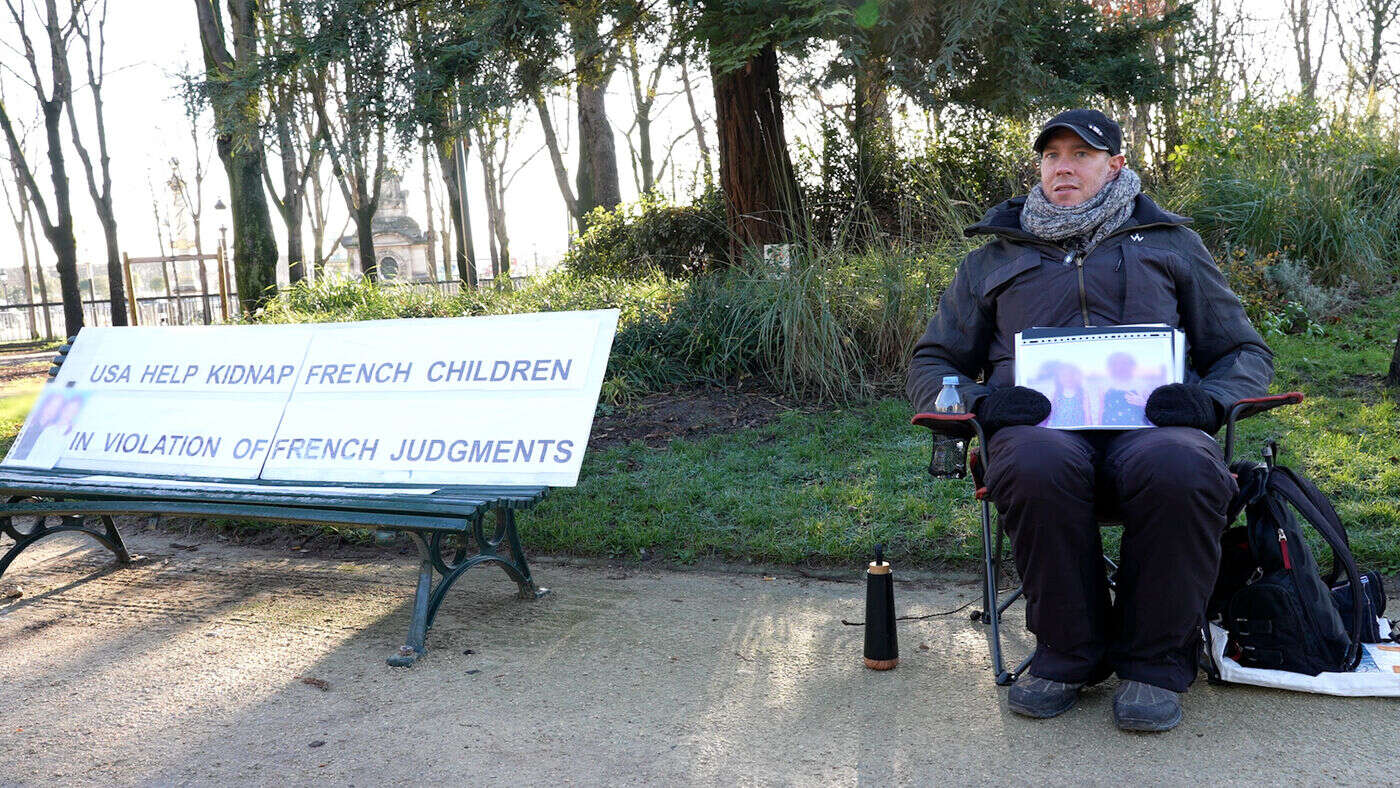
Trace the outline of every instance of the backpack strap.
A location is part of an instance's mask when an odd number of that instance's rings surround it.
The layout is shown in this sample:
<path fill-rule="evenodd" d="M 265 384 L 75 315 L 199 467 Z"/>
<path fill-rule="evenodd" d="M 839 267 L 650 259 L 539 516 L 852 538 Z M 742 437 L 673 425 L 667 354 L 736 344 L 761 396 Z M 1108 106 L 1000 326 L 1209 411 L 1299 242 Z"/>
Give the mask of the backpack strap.
<path fill-rule="evenodd" d="M 1329 587 L 1334 584 L 1341 570 L 1345 571 L 1353 590 L 1351 625 L 1347 627 L 1352 649 L 1352 668 L 1359 664 L 1362 654 L 1360 638 L 1364 616 L 1364 603 L 1361 597 L 1360 573 L 1353 559 L 1345 529 L 1330 502 L 1312 483 L 1285 466 L 1275 465 L 1269 476 L 1269 487 L 1284 497 L 1328 543 L 1333 555 L 1333 567 L 1324 580 Z"/>
<path fill-rule="evenodd" d="M 1227 507 L 1226 520 L 1227 527 L 1236 520 L 1239 514 L 1250 505 L 1259 502 L 1267 492 L 1268 468 L 1265 464 L 1246 461 L 1240 461 L 1230 466 L 1230 471 L 1236 476 L 1238 488 Z"/>

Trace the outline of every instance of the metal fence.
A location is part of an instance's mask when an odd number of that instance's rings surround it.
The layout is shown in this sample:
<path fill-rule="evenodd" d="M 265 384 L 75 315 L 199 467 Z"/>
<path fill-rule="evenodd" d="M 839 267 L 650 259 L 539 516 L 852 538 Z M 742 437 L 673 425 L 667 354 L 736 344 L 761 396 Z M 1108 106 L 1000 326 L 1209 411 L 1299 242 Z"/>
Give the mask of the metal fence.
<path fill-rule="evenodd" d="M 143 296 L 136 299 L 139 325 L 205 325 L 205 305 L 207 305 L 210 324 L 224 323 L 219 293 L 202 294 L 194 293 L 175 296 Z M 28 340 L 35 337 L 57 339 L 64 337 L 63 307 L 60 303 L 39 304 L 17 303 L 0 305 L 0 342 Z M 420 280 L 408 282 L 384 283 L 385 287 L 425 291 L 436 291 L 446 295 L 454 295 L 460 292 L 461 280 Z M 111 304 L 109 299 L 84 299 L 83 304 L 84 324 L 91 326 L 111 326 Z M 235 293 L 228 296 L 230 318 L 239 314 L 239 302 Z M 49 329 L 47 333 L 43 313 L 46 308 L 49 314 Z M 523 282 L 526 277 L 511 277 L 512 286 Z M 31 332 L 30 309 L 33 309 L 34 327 Z M 494 281 L 488 278 L 480 281 L 483 286 Z"/>

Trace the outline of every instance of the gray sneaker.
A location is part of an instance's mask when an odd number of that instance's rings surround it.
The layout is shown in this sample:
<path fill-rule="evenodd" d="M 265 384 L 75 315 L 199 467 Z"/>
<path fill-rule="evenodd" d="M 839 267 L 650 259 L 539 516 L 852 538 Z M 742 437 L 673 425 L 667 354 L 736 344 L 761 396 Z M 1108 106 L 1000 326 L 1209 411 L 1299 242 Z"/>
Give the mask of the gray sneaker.
<path fill-rule="evenodd" d="M 1137 681 L 1125 680 L 1115 694 L 1113 708 L 1114 720 L 1121 730 L 1157 732 L 1169 730 L 1177 726 L 1183 717 L 1179 693 Z"/>
<path fill-rule="evenodd" d="M 1025 716 L 1036 718 L 1049 718 L 1057 716 L 1070 709 L 1077 701 L 1079 690 L 1085 685 L 1081 683 L 1069 683 L 1056 681 L 1027 674 L 1018 679 L 1011 687 L 1008 693 L 1008 705 L 1012 711 Z"/>

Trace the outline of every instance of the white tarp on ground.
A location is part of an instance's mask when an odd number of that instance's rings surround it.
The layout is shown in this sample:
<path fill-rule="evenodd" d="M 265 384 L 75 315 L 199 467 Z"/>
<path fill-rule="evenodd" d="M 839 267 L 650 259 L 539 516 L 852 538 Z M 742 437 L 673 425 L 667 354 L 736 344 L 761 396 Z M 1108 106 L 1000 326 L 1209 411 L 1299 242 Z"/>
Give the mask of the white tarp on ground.
<path fill-rule="evenodd" d="M 3 464 L 19 467 L 228 479 L 322 482 L 573 486 L 578 476 L 617 323 L 617 309 L 460 318 L 395 320 L 307 325 L 84 328 L 55 380 L 46 386 Z"/>
<path fill-rule="evenodd" d="M 1363 644 L 1365 654 L 1355 671 L 1348 673 L 1325 672 L 1315 676 L 1285 671 L 1245 667 L 1224 654 L 1229 633 L 1211 623 L 1208 655 L 1216 666 L 1223 680 L 1228 682 L 1339 696 L 1371 696 L 1400 697 L 1400 643 Z M 1385 619 L 1380 619 L 1380 637 L 1389 637 L 1390 628 Z"/>

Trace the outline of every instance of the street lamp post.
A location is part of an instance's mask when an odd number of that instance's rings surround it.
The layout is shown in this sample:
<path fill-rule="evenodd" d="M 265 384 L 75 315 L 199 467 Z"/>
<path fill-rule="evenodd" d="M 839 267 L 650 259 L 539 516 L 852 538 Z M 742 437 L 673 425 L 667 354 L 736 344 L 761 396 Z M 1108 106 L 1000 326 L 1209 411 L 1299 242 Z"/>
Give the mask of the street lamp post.
<path fill-rule="evenodd" d="M 219 229 L 220 235 L 220 240 L 217 258 L 217 273 L 219 280 L 219 289 L 223 322 L 227 323 L 229 319 L 229 289 L 226 271 L 227 260 L 226 241 L 226 227 L 224 212 L 228 209 L 220 198 L 213 207 L 219 213 L 220 225 Z"/>

